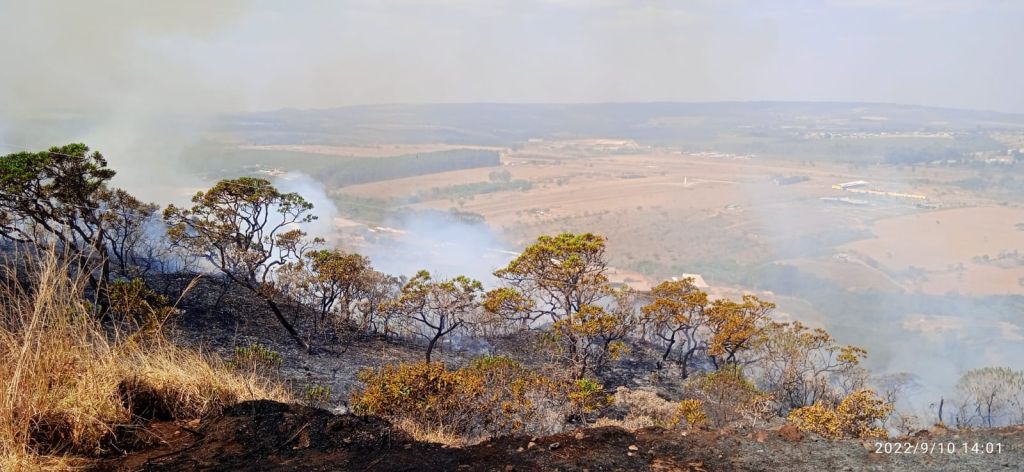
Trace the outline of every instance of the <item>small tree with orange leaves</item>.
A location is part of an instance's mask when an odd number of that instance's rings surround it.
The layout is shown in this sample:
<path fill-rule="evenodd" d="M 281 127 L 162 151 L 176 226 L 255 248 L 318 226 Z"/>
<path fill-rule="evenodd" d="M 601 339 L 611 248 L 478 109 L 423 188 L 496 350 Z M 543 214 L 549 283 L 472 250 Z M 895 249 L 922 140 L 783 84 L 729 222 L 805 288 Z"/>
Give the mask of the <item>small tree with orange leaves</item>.
<path fill-rule="evenodd" d="M 744 376 L 739 366 L 730 364 L 716 371 L 692 376 L 685 382 L 684 387 L 687 397 L 701 402 L 701 410 L 705 413 L 707 421 L 713 426 L 722 427 L 741 421 L 753 425 L 768 418 L 773 415 L 771 397 L 762 391 L 751 381 Z"/>
<path fill-rule="evenodd" d="M 586 305 L 570 316 L 556 321 L 552 326 L 551 338 L 554 342 L 553 347 L 557 354 L 564 356 L 572 366 L 572 377 L 578 380 L 584 378 L 588 372 L 601 370 L 608 362 L 618 358 L 628 351 L 628 347 L 622 340 L 628 332 L 630 323 L 622 317 L 623 313 L 593 305 Z"/>
<path fill-rule="evenodd" d="M 753 295 L 744 295 L 741 303 L 725 299 L 714 301 L 706 311 L 707 321 L 711 335 L 708 344 L 708 354 L 717 369 L 727 365 L 737 365 L 740 361 L 738 354 L 753 348 L 765 332 L 770 313 L 774 310 L 775 304 L 761 300 Z"/>
<path fill-rule="evenodd" d="M 605 238 L 591 233 L 579 234 L 563 233 L 556 236 L 541 236 L 506 267 L 495 272 L 495 276 L 504 281 L 506 286 L 488 292 L 483 305 L 486 310 L 512 323 L 528 327 L 536 323 L 550 322 L 552 345 L 558 354 L 564 356 L 573 367 L 572 377 L 577 380 L 585 378 L 586 374 L 624 353 L 626 345 L 621 341 L 630 330 L 633 321 L 632 306 L 625 302 L 626 294 L 610 289 L 606 275 Z"/>
<path fill-rule="evenodd" d="M 651 301 L 641 308 L 641 319 L 648 337 L 663 347 L 660 364 L 671 359 L 679 363 L 683 380 L 688 377 L 689 367 L 699 350 L 706 348 L 706 342 L 698 337 L 698 331 L 705 327 L 707 322 L 705 311 L 708 305 L 708 295 L 696 287 L 692 277 L 676 281 L 665 281 L 654 287 L 650 293 Z"/>
<path fill-rule="evenodd" d="M 786 323 L 772 323 L 768 325 L 757 347 L 759 361 L 754 366 L 760 384 L 775 397 L 783 413 L 787 410 L 813 404 L 820 401 L 837 401 L 843 394 L 838 384 L 845 378 L 853 378 L 861 360 L 868 354 L 860 347 L 840 345 L 827 331 L 819 328 L 811 329 L 798 322 Z M 853 390 L 863 385 L 854 385 Z"/>
<path fill-rule="evenodd" d="M 479 298 L 483 291 L 481 282 L 462 276 L 446 280 L 435 280 L 428 271 L 421 270 L 402 287 L 399 297 L 387 304 L 388 310 L 392 311 L 407 322 L 412 332 L 425 338 L 428 343 L 425 353 L 425 360 L 429 364 L 434 349 L 442 338 L 473 322 L 479 313 Z"/>
<path fill-rule="evenodd" d="M 379 284 L 384 283 L 393 288 L 397 286 L 397 279 L 381 274 L 373 269 L 368 258 L 356 253 L 350 253 L 337 249 L 319 249 L 306 252 L 301 259 L 289 263 L 279 271 L 282 275 L 279 281 L 279 288 L 316 311 L 315 328 L 324 327 L 332 314 L 339 319 L 353 321 L 360 330 L 369 330 L 371 323 L 367 318 L 381 308 L 376 304 L 364 307 L 360 302 L 371 297 Z"/>

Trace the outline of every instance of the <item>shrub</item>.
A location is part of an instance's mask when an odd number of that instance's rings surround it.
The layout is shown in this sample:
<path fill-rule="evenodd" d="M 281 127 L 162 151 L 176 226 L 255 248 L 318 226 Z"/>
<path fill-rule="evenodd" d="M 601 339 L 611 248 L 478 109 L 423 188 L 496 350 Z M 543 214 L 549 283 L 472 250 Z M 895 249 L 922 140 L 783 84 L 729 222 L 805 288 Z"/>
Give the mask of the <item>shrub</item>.
<path fill-rule="evenodd" d="M 142 279 L 136 278 L 129 280 L 118 280 L 111 283 L 109 287 L 110 309 L 114 313 L 140 321 L 150 316 L 168 304 L 168 298 L 157 293 L 147 286 Z"/>
<path fill-rule="evenodd" d="M 621 420 L 605 418 L 599 418 L 595 424 L 600 426 L 611 425 L 633 430 L 649 427 L 659 427 L 671 429 L 683 426 L 690 429 L 707 425 L 708 419 L 704 411 L 704 404 L 700 400 L 690 399 L 685 399 L 679 402 L 674 402 L 659 397 L 655 392 L 648 390 L 632 390 L 626 387 L 619 387 L 613 397 L 614 405 L 626 410 Z"/>
<path fill-rule="evenodd" d="M 170 305 L 168 298 L 156 292 L 145 284 L 143 280 L 136 278 L 129 280 L 118 280 L 111 283 L 108 288 L 109 308 L 111 313 L 122 328 L 135 333 L 142 337 L 151 337 L 158 334 L 167 320 L 178 311 Z"/>
<path fill-rule="evenodd" d="M 542 419 L 569 396 L 573 405 L 588 411 L 594 404 L 595 398 L 590 384 L 570 388 L 569 384 L 548 378 L 524 367 L 516 361 L 500 356 L 478 358 L 462 369 L 450 370 L 440 363 L 408 363 L 386 366 L 378 370 L 368 369 L 357 376 L 366 386 L 352 395 L 353 410 L 357 413 L 383 416 L 403 427 L 418 438 L 441 438 L 448 442 L 464 443 L 485 437 L 516 433 L 546 433 Z"/>
<path fill-rule="evenodd" d="M 673 427 L 680 424 L 684 421 L 688 428 L 692 428 L 701 427 L 707 425 L 709 421 L 707 416 L 704 411 L 704 404 L 700 400 L 690 399 L 686 399 L 679 402 L 670 425 Z"/>
<path fill-rule="evenodd" d="M 612 397 L 605 393 L 603 385 L 596 381 L 584 378 L 574 381 L 567 395 L 571 405 L 573 414 L 579 419 L 585 423 L 588 415 L 605 407 L 612 403 Z"/>
<path fill-rule="evenodd" d="M 488 356 L 474 360 L 467 368 L 463 369 L 465 383 L 472 386 L 472 391 L 481 393 L 483 397 L 478 409 L 483 416 L 486 429 L 493 433 L 507 433 L 520 431 L 530 424 L 537 413 L 536 403 L 546 395 L 550 388 L 549 380 L 527 369 L 517 362 L 503 356 Z"/>
<path fill-rule="evenodd" d="M 727 366 L 720 370 L 693 377 L 687 380 L 686 385 L 687 396 L 702 403 L 705 416 L 704 420 L 710 425 L 720 427 L 742 421 L 753 425 L 760 421 L 765 421 L 773 415 L 773 405 L 770 396 L 760 391 L 754 384 L 744 377 L 739 368 L 734 366 Z"/>
<path fill-rule="evenodd" d="M 305 396 L 305 400 L 308 405 L 316 407 L 322 406 L 327 404 L 330 402 L 332 394 L 332 390 L 329 386 L 325 386 L 317 384 L 306 386 Z"/>
<path fill-rule="evenodd" d="M 429 429 L 437 430 L 460 429 L 458 422 L 465 421 L 458 413 L 459 401 L 457 396 L 460 392 L 456 373 L 449 371 L 441 363 L 411 363 L 385 366 L 379 370 L 368 369 L 359 373 L 356 377 L 366 385 L 364 389 L 353 394 L 352 399 L 353 410 L 359 414 L 379 415 L 393 420 L 408 418 L 415 423 L 424 425 Z"/>
<path fill-rule="evenodd" d="M 251 371 L 273 371 L 279 369 L 283 362 L 283 359 L 279 352 L 270 349 L 258 343 L 251 343 L 248 347 L 236 346 L 234 357 L 230 364 L 237 369 Z"/>
<path fill-rule="evenodd" d="M 860 389 L 846 396 L 833 408 L 821 403 L 816 403 L 810 406 L 791 410 L 788 419 L 802 430 L 813 432 L 829 439 L 855 438 L 887 438 L 887 431 L 879 425 L 893 411 L 893 406 L 883 401 L 871 389 Z"/>
<path fill-rule="evenodd" d="M 669 427 L 676 407 L 675 403 L 660 397 L 654 392 L 650 390 L 630 389 L 620 385 L 613 397 L 613 402 L 616 407 L 625 409 L 625 414 L 623 418 L 623 425 L 629 429 L 636 429 L 649 426 L 656 426 Z"/>

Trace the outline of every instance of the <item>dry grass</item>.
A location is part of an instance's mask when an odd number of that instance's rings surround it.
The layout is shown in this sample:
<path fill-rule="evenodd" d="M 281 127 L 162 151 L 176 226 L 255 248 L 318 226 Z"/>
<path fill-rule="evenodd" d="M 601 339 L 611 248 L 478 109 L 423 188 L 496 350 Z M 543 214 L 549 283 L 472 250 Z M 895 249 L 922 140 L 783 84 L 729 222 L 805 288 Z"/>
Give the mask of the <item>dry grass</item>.
<path fill-rule="evenodd" d="M 427 427 L 417 422 L 407 418 L 401 418 L 393 421 L 393 426 L 398 429 L 408 434 L 416 441 L 443 444 L 448 446 L 459 447 L 475 444 L 479 439 L 475 441 L 457 433 L 451 432 L 449 428 L 439 427 Z"/>
<path fill-rule="evenodd" d="M 7 264 L 0 285 L 0 378 L 4 379 L 0 400 L 0 471 L 70 469 L 87 463 L 87 458 L 107 451 L 120 442 L 130 441 L 131 431 L 138 431 L 140 401 L 151 411 L 158 410 L 175 419 L 199 418 L 237 401 L 260 398 L 292 400 L 284 388 L 253 373 L 234 371 L 214 356 L 177 347 L 156 334 L 145 339 L 128 333 L 112 334 L 93 318 L 83 295 L 83 281 L 68 279 L 67 269 L 52 254 L 31 262 L 27 273 L 15 274 L 16 264 Z"/>
<path fill-rule="evenodd" d="M 648 422 L 654 425 L 665 427 L 673 423 L 680 403 L 670 401 L 659 397 L 654 391 L 639 389 L 632 390 L 624 387 L 619 387 L 614 397 L 616 405 L 627 408 L 628 412 L 627 419 L 633 419 L 633 421 L 646 427 Z"/>
<path fill-rule="evenodd" d="M 628 416 L 622 419 L 617 419 L 605 417 L 598 418 L 593 424 L 594 427 L 607 427 L 609 426 L 621 428 L 630 431 L 636 431 L 642 429 L 651 427 L 662 426 L 649 417 L 643 416 Z"/>
<path fill-rule="evenodd" d="M 620 385 L 613 398 L 615 407 L 626 412 L 621 419 L 603 417 L 596 420 L 595 426 L 615 426 L 632 431 L 653 426 L 669 428 L 678 423 L 676 416 L 679 403 L 666 400 L 660 397 L 654 391 L 638 389 L 634 390 Z"/>

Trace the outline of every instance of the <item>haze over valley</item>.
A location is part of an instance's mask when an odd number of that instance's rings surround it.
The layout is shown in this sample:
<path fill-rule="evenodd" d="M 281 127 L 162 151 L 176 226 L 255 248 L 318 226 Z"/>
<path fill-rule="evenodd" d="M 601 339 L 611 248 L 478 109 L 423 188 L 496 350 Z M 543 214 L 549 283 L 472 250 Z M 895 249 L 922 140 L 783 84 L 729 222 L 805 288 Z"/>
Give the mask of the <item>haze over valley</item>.
<path fill-rule="evenodd" d="M 269 469 L 496 470 L 899 470 L 1010 467 L 1024 460 L 1024 93 L 1024 58 L 1017 49 L 1024 4 L 999 0 L 595 1 L 349 0 L 288 5 L 260 0 L 151 4 L 106 0 L 84 3 L 45 1 L 0 4 L 0 53 L 6 60 L 0 88 L 0 378 L 0 470 L 220 470 L 253 467 L 252 456 Z M 964 447 L 936 455 L 889 455 L 886 446 L 923 442 Z"/>
<path fill-rule="evenodd" d="M 928 394 L 950 388 L 958 372 L 989 364 L 1013 364 L 1024 357 L 1024 297 L 1024 206 L 1024 115 L 857 103 L 652 103 L 592 105 L 491 105 L 383 106 L 269 113 L 224 118 L 217 136 L 195 151 L 194 169 L 210 178 L 248 172 L 259 175 L 302 173 L 318 179 L 336 217 L 328 235 L 344 247 L 369 254 L 388 271 L 412 275 L 421 266 L 445 274 L 467 274 L 484 280 L 540 234 L 595 231 L 608 236 L 609 258 L 617 280 L 641 291 L 682 274 L 700 274 L 714 293 L 736 295 L 747 291 L 765 295 L 780 304 L 780 316 L 827 328 L 847 342 L 869 348 L 869 365 L 882 372 L 917 371 Z"/>

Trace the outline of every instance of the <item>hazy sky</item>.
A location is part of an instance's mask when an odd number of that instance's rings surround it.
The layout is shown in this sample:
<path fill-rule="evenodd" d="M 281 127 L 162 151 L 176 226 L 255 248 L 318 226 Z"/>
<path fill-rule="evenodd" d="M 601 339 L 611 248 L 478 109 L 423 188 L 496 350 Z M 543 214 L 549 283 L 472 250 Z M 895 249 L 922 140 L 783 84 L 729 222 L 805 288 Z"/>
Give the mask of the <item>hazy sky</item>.
<path fill-rule="evenodd" d="M 718 0 L 524 0 L 502 1 L 434 0 L 384 0 L 301 2 L 241 1 L 193 2 L 65 1 L 0 2 L 3 71 L 0 75 L 0 118 L 63 110 L 116 113 L 242 111 L 288 107 L 309 108 L 375 103 L 786 100 L 878 101 L 1024 112 L 1022 33 L 1024 0 L 820 0 L 816 1 Z"/>

